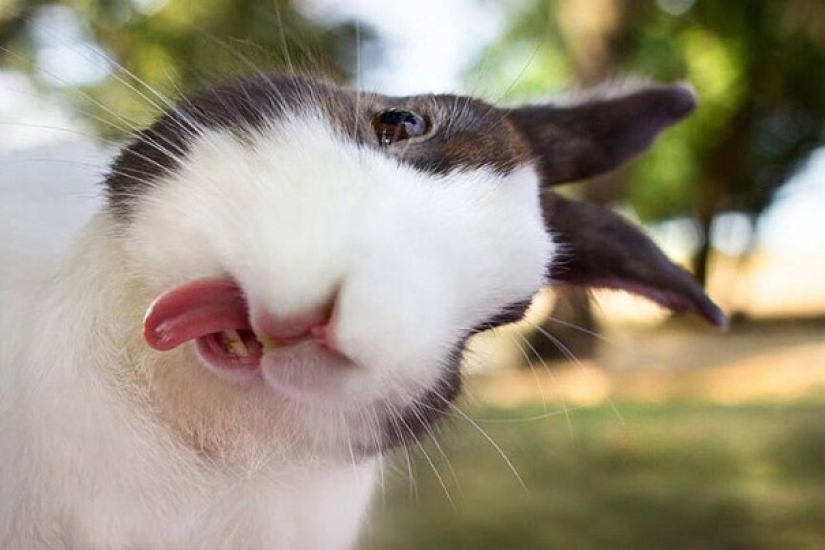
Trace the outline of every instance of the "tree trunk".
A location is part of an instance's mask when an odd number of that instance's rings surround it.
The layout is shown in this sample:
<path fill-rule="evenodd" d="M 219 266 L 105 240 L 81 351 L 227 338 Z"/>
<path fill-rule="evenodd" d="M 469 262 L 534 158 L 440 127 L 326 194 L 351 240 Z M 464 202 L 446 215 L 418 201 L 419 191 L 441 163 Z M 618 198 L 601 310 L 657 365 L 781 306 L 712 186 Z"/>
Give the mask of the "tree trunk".
<path fill-rule="evenodd" d="M 593 85 L 613 76 L 618 58 L 617 45 L 627 25 L 628 5 L 626 0 L 595 0 L 591 2 L 583 2 L 576 0 L 562 0 L 556 6 L 556 15 L 560 21 L 566 48 L 574 63 L 577 80 L 580 84 Z M 524 350 L 548 360 L 563 360 L 593 358 L 597 349 L 596 333 L 598 329 L 591 305 L 589 291 L 584 288 L 566 286 L 555 289 L 556 301 L 553 309 L 548 317 L 540 323 L 540 328 L 527 339 L 535 350 Z M 621 185 L 620 175 L 612 174 L 583 184 L 579 188 L 581 198 L 602 203 L 615 200 L 620 193 Z"/>
<path fill-rule="evenodd" d="M 694 275 L 698 282 L 703 288 L 707 288 L 709 263 L 712 250 L 712 245 L 710 237 L 710 233 L 713 222 L 719 210 L 720 205 L 715 201 L 710 201 L 706 207 L 700 207 L 700 211 L 698 215 L 701 235 L 701 244 L 694 257 L 692 263 Z"/>
<path fill-rule="evenodd" d="M 555 290 L 556 301 L 550 314 L 541 324 L 539 329 L 528 337 L 528 349 L 524 350 L 531 360 L 539 358 L 543 360 L 554 361 L 589 359 L 595 356 L 597 345 L 595 334 L 598 328 L 592 312 L 588 290 L 580 287 L 565 286 Z"/>
<path fill-rule="evenodd" d="M 702 233 L 702 242 L 693 260 L 694 275 L 703 287 L 707 286 L 709 261 L 712 250 L 710 235 L 712 224 L 718 214 L 731 205 L 726 204 L 739 170 L 737 163 L 744 156 L 753 122 L 751 106 L 746 104 L 730 122 L 728 135 L 716 146 L 705 164 L 705 173 L 710 175 L 701 183 L 697 215 Z"/>

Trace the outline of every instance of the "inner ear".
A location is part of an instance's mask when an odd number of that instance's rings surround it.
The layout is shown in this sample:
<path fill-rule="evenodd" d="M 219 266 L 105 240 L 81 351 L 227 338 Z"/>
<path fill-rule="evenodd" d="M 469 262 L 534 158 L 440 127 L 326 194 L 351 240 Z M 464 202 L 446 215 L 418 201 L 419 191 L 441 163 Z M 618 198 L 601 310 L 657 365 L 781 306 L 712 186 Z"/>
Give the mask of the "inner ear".
<path fill-rule="evenodd" d="M 619 93 L 606 88 L 592 93 L 577 103 L 562 105 L 550 104 L 525 106 L 508 110 L 504 113 L 528 143 L 538 163 L 543 185 L 548 186 L 592 177 L 610 171 L 638 155 L 650 146 L 660 132 L 683 118 L 696 108 L 695 93 L 686 85 L 679 84 L 667 86 L 643 86 Z"/>

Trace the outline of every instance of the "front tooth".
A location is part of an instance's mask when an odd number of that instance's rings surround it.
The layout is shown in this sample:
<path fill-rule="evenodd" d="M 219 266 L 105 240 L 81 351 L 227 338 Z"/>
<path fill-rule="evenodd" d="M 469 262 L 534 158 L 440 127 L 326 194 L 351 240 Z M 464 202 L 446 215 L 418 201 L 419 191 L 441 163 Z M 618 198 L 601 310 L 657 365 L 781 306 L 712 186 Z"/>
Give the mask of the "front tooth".
<path fill-rule="evenodd" d="M 242 338 L 236 330 L 225 330 L 222 334 L 222 344 L 225 351 L 230 354 L 240 357 L 248 357 L 250 354 L 249 350 Z"/>
<path fill-rule="evenodd" d="M 256 335 L 257 339 L 261 344 L 264 352 L 273 350 L 281 346 L 280 345 L 279 342 L 264 335 Z"/>

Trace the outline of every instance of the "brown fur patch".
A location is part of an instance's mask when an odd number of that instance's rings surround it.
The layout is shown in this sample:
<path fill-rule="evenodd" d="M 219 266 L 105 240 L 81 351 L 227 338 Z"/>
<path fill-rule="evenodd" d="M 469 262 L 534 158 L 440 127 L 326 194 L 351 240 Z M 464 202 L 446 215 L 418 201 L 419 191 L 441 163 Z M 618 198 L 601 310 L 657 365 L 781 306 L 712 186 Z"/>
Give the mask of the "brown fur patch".
<path fill-rule="evenodd" d="M 225 129 L 237 134 L 240 139 L 248 139 L 253 130 L 263 130 L 288 114 L 321 113 L 340 136 L 362 146 L 380 149 L 404 163 L 434 174 L 443 175 L 455 170 L 487 168 L 505 175 L 530 159 L 530 149 L 503 112 L 479 100 L 451 95 L 429 95 L 405 97 L 392 97 L 347 89 L 309 78 L 274 75 L 261 75 L 234 81 L 183 100 L 159 118 L 117 157 L 105 182 L 110 207 L 120 220 L 128 220 L 134 201 L 150 191 L 154 181 L 175 171 L 201 133 L 208 129 Z M 389 108 L 399 108 L 415 111 L 428 121 L 429 129 L 425 135 L 385 146 L 380 145 L 371 122 L 375 115 Z"/>

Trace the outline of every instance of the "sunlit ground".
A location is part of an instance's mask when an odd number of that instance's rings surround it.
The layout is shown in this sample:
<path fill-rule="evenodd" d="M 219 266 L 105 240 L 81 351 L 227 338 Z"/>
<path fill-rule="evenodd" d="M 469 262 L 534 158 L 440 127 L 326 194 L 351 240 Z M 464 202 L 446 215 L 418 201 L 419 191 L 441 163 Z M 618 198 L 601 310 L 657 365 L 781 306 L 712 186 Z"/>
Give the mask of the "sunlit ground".
<path fill-rule="evenodd" d="M 456 414 L 451 415 L 435 444 L 394 457 L 375 507 L 375 519 L 362 548 L 526 549 L 549 548 L 825 548 L 825 342 L 815 341 L 825 324 L 813 323 L 735 328 L 726 336 L 704 334 L 683 326 L 653 330 L 615 330 L 607 333 L 614 343 L 602 345 L 606 356 L 577 365 L 534 365 L 534 370 L 489 372 L 471 378 L 463 408 L 476 425 Z"/>
<path fill-rule="evenodd" d="M 363 549 L 487 549 L 722 548 L 729 549 L 822 548 L 825 544 L 825 431 L 822 421 L 825 406 L 818 404 L 777 404 L 728 407 L 701 402 L 664 405 L 619 401 L 613 406 L 587 408 L 537 420 L 524 419 L 545 413 L 542 406 L 526 405 L 506 409 L 479 408 L 472 411 L 480 427 L 497 443 L 522 479 L 524 488 L 496 449 L 474 427 L 455 419 L 443 438 L 443 453 L 432 444 L 425 446 L 433 465 L 419 452 L 413 452 L 409 468 L 404 455 L 396 457 L 386 477 L 386 487 L 376 500 L 374 526 L 364 535 Z"/>

